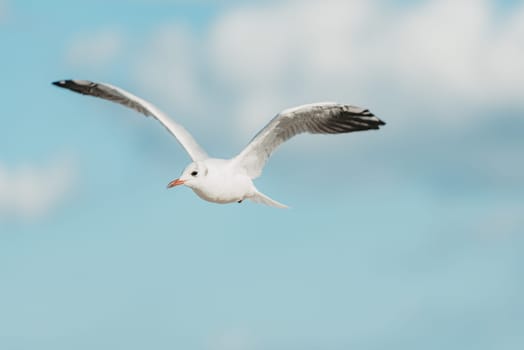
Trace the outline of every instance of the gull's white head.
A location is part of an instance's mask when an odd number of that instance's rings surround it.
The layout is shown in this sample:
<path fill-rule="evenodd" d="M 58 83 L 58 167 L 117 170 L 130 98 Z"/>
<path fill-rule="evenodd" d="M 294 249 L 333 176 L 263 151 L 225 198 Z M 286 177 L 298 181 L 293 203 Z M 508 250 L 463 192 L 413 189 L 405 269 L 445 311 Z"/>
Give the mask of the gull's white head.
<path fill-rule="evenodd" d="M 180 185 L 184 185 L 191 188 L 195 188 L 199 186 L 200 183 L 204 180 L 208 173 L 208 169 L 206 165 L 202 162 L 193 162 L 186 167 L 179 178 L 172 181 L 167 185 L 167 188 L 171 188 Z"/>

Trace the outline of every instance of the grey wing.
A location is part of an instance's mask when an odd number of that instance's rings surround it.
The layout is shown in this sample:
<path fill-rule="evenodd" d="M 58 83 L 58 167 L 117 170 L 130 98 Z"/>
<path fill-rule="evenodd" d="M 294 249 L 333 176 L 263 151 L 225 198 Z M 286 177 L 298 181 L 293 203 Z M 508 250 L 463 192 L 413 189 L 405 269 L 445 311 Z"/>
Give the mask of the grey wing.
<path fill-rule="evenodd" d="M 178 141 L 194 161 L 200 160 L 208 158 L 207 154 L 199 145 L 185 128 L 171 119 L 164 113 L 150 103 L 120 88 L 104 83 L 96 83 L 84 80 L 60 80 L 52 83 L 59 87 L 68 89 L 81 94 L 94 96 L 121 104 L 127 107 L 135 110 L 147 116 L 150 116 L 158 120 Z"/>
<path fill-rule="evenodd" d="M 354 106 L 334 103 L 315 103 L 284 110 L 274 117 L 250 142 L 240 154 L 235 157 L 238 166 L 244 169 L 251 178 L 255 178 L 260 175 L 265 164 L 272 153 L 277 147 L 290 138 L 301 133 L 324 134 L 334 134 L 373 129 L 377 129 L 385 123 L 375 116 L 367 109 Z"/>

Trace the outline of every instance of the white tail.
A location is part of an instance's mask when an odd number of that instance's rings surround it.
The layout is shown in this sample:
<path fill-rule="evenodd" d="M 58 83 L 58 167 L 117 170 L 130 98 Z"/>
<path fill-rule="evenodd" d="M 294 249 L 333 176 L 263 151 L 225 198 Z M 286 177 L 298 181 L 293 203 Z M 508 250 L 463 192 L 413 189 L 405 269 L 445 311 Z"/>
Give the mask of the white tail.
<path fill-rule="evenodd" d="M 280 208 L 287 208 L 289 207 L 285 205 L 276 201 L 261 193 L 257 191 L 255 195 L 249 198 L 251 200 L 257 203 L 261 203 L 266 205 L 275 207 Z"/>

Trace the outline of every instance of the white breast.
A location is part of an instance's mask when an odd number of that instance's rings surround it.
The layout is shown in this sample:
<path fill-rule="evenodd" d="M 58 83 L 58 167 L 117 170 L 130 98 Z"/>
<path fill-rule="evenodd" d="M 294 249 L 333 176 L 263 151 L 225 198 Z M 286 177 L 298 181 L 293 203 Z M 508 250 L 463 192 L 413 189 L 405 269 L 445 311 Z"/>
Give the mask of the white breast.
<path fill-rule="evenodd" d="M 209 159 L 205 161 L 208 170 L 206 178 L 198 187 L 193 188 L 193 191 L 201 198 L 208 201 L 218 203 L 227 203 L 236 202 L 252 196 L 257 191 L 250 177 L 243 173 L 238 171 L 232 164 L 231 160 L 215 159 Z"/>

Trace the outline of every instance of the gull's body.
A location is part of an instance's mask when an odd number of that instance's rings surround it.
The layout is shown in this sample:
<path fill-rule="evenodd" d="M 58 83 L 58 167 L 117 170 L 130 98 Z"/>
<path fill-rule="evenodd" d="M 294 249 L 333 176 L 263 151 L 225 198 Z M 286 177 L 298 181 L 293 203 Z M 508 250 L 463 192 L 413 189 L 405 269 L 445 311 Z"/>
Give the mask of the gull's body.
<path fill-rule="evenodd" d="M 253 182 L 261 173 L 269 157 L 278 146 L 290 138 L 301 133 L 333 134 L 375 129 L 385 124 L 366 109 L 359 107 L 328 102 L 304 105 L 284 110 L 275 116 L 251 141 L 236 157 L 229 159 L 212 158 L 201 148 L 188 131 L 148 102 L 121 89 L 108 84 L 96 83 L 83 80 L 61 80 L 52 84 L 80 93 L 106 99 L 129 107 L 145 115 L 154 117 L 174 136 L 194 161 L 186 167 L 179 178 L 169 183 L 168 187 L 183 185 L 191 188 L 199 197 L 210 202 L 221 203 L 241 202 L 245 199 L 278 207 L 287 207 L 271 199 L 257 190 Z"/>
<path fill-rule="evenodd" d="M 223 159 L 210 158 L 196 163 L 199 168 L 204 168 L 207 172 L 206 181 L 204 181 L 197 186 L 192 187 L 190 183 L 185 184 L 192 188 L 195 193 L 204 200 L 217 203 L 225 203 L 238 202 L 256 195 L 257 191 L 252 181 L 248 175 L 240 171 L 231 160 Z"/>

